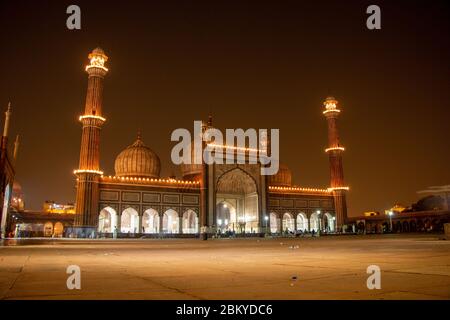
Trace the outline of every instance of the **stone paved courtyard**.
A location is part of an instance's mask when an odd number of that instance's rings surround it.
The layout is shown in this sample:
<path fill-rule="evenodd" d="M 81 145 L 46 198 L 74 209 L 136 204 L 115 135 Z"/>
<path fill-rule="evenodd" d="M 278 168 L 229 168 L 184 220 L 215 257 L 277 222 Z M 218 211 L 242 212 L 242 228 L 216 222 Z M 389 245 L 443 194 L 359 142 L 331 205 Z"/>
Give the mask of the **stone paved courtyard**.
<path fill-rule="evenodd" d="M 0 299 L 7 299 L 450 299 L 450 241 L 442 240 L 440 235 L 369 235 L 365 236 L 350 236 L 290 239 L 283 238 L 265 239 L 223 239 L 204 242 L 194 239 L 142 240 L 53 240 L 27 240 L 20 243 L 5 241 L 4 246 L 0 246 Z M 81 290 L 68 290 L 66 286 L 66 267 L 74 264 L 81 267 Z M 381 290 L 368 290 L 366 284 L 367 277 L 366 267 L 373 264 L 381 268 Z"/>

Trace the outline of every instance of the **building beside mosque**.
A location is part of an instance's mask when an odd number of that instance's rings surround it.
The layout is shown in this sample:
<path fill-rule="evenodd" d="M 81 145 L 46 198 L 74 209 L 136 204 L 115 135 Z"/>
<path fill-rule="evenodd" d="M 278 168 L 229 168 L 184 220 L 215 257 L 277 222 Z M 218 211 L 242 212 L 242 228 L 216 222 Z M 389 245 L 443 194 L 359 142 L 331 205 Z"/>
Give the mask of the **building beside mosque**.
<path fill-rule="evenodd" d="M 5 119 L 4 128 L 0 144 L 0 238 L 8 237 L 8 229 L 7 227 L 10 221 L 8 214 L 15 174 L 15 164 L 19 143 L 18 137 L 17 135 L 12 154 L 8 144 L 8 136 L 12 111 L 11 110 L 11 103 L 9 102 L 7 110 L 5 113 Z"/>
<path fill-rule="evenodd" d="M 326 99 L 323 112 L 328 124 L 328 137 L 329 147 L 325 150 L 329 155 L 331 178 L 329 188 L 310 188 L 293 186 L 291 170 L 285 165 L 281 165 L 278 173 L 272 176 L 260 175 L 261 164 L 180 164 L 181 179 L 160 177 L 161 162 L 157 154 L 146 145 L 140 135 L 115 158 L 115 175 L 106 175 L 99 166 L 99 136 L 104 121 L 102 100 L 104 79 L 108 72 L 106 65 L 108 58 L 101 48 L 96 48 L 89 56 L 89 63 L 86 68 L 88 75 L 88 86 L 84 112 L 79 119 L 82 124 L 82 132 L 79 168 L 74 171 L 77 178 L 76 210 L 74 226 L 70 232 L 75 237 L 88 237 L 100 233 L 104 235 L 135 236 L 156 234 L 187 235 L 226 232 L 253 234 L 290 232 L 322 229 L 330 232 L 341 231 L 346 222 L 347 212 L 345 195 L 348 189 L 344 184 L 342 160 L 343 148 L 340 143 L 337 127 L 337 119 L 340 111 L 337 107 L 338 102 L 332 97 Z M 223 146 L 236 154 L 240 153 L 249 158 L 249 149 L 230 146 Z M 212 120 L 203 123 L 203 130 L 212 127 Z"/>
<path fill-rule="evenodd" d="M 450 223 L 450 185 L 443 186 L 433 186 L 417 192 L 419 194 L 429 194 L 410 206 L 403 206 L 396 203 L 392 208 L 385 210 L 384 214 L 371 215 L 358 217 L 352 217 L 348 219 L 349 224 L 355 225 L 355 232 L 361 233 L 412 232 L 443 232 L 445 224 Z"/>
<path fill-rule="evenodd" d="M 10 205 L 8 230 L 17 238 L 38 237 L 50 237 L 57 238 L 65 236 L 67 231 L 73 226 L 75 210 L 73 204 L 59 204 L 54 201 L 45 201 L 41 210 L 31 210 L 25 209 L 24 194 L 20 185 L 15 180 L 13 187 L 13 191 Z"/>

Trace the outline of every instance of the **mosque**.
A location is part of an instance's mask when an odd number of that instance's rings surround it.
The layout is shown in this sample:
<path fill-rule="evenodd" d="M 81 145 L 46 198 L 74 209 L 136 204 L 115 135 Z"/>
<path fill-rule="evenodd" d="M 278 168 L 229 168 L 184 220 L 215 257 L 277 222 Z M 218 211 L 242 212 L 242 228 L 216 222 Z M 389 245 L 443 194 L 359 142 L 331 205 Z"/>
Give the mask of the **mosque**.
<path fill-rule="evenodd" d="M 338 107 L 338 101 L 332 97 L 326 98 L 322 112 L 328 124 L 328 146 L 325 150 L 329 158 L 330 184 L 329 188 L 309 188 L 292 185 L 292 173 L 286 165 L 280 164 L 276 175 L 261 175 L 262 164 L 248 161 L 243 164 L 194 164 L 180 164 L 181 179 L 160 177 L 162 163 L 157 154 L 146 145 L 140 135 L 115 158 L 115 175 L 105 175 L 99 164 L 99 140 L 101 128 L 105 121 L 102 110 L 103 82 L 108 72 L 106 64 L 108 57 L 99 47 L 89 54 L 87 94 L 84 113 L 79 117 L 82 127 L 82 133 L 79 166 L 74 172 L 77 186 L 76 203 L 63 205 L 50 201 L 45 202 L 42 210 L 26 210 L 21 186 L 15 179 L 15 167 L 19 142 L 17 136 L 13 148 L 8 148 L 8 136 L 11 114 L 11 105 L 7 107 L 0 147 L 0 205 L 1 237 L 125 237 L 129 238 L 152 237 L 198 237 L 205 239 L 212 235 L 228 233 L 244 236 L 261 236 L 267 234 L 282 234 L 302 232 L 351 233 L 422 232 L 442 232 L 444 224 L 450 221 L 449 205 L 450 201 L 449 186 L 435 187 L 421 192 L 431 192 L 433 196 L 426 197 L 410 208 L 400 212 L 389 211 L 386 215 L 347 217 L 346 196 L 348 189 L 344 184 L 342 158 L 344 148 L 340 143 L 336 121 L 341 111 Z M 227 145 L 220 146 L 227 154 L 231 152 L 236 159 L 238 155 L 249 161 L 253 148 Z M 200 128 L 205 132 L 213 127 L 211 116 Z M 269 136 L 266 144 L 272 143 Z"/>
<path fill-rule="evenodd" d="M 90 237 L 96 235 L 125 237 L 158 236 L 164 235 L 177 237 L 200 236 L 205 239 L 212 234 L 230 232 L 235 234 L 258 235 L 270 233 L 322 230 L 328 232 L 341 232 L 347 220 L 346 195 L 348 188 L 344 185 L 342 161 L 343 148 L 339 142 L 337 119 L 340 112 L 335 99 L 330 97 L 325 100 L 323 112 L 328 124 L 328 147 L 325 151 L 329 156 L 331 180 L 329 188 L 306 188 L 292 185 L 292 174 L 288 167 L 281 163 L 277 174 L 270 176 L 260 175 L 261 164 L 248 163 L 242 164 L 180 164 L 182 179 L 160 178 L 161 162 L 157 154 L 148 147 L 140 135 L 115 158 L 115 175 L 104 175 L 99 165 L 99 135 L 104 122 L 102 101 L 104 80 L 108 72 L 106 64 L 108 57 L 101 48 L 96 48 L 88 55 L 89 63 L 86 67 L 88 78 L 87 94 L 84 112 L 79 119 L 82 124 L 82 134 L 79 167 L 75 172 L 77 183 L 75 219 L 70 234 L 76 237 Z M 249 150 L 225 145 L 237 154 L 242 153 L 248 158 Z M 213 126 L 211 118 L 202 124 L 204 130 Z"/>

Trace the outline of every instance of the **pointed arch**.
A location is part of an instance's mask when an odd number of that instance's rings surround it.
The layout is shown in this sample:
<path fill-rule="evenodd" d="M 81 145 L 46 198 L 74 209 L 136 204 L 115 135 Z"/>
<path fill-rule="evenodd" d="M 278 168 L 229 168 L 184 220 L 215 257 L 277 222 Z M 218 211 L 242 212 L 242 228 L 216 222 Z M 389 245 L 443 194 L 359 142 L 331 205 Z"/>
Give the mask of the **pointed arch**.
<path fill-rule="evenodd" d="M 145 210 L 142 217 L 142 223 L 143 233 L 152 234 L 154 234 L 159 233 L 160 221 L 159 212 L 152 208 Z"/>
<path fill-rule="evenodd" d="M 174 234 L 179 233 L 179 217 L 178 212 L 172 209 L 169 209 L 164 212 L 163 217 L 163 232 L 165 233 L 169 233 Z"/>
<path fill-rule="evenodd" d="M 117 228 L 117 219 L 118 217 L 116 211 L 111 207 L 106 207 L 101 210 L 99 214 L 98 227 L 98 232 L 105 233 L 110 233 L 114 232 L 114 229 Z"/>
<path fill-rule="evenodd" d="M 278 233 L 280 229 L 279 221 L 277 213 L 271 212 L 269 216 L 270 222 L 270 232 L 273 233 Z"/>
<path fill-rule="evenodd" d="M 238 233 L 251 233 L 260 231 L 259 202 L 258 186 L 253 176 L 243 169 L 239 167 L 233 167 L 218 176 L 215 189 L 216 197 L 215 223 L 219 230 L 232 230 Z"/>
<path fill-rule="evenodd" d="M 324 215 L 324 224 L 323 228 L 328 232 L 334 232 L 335 230 L 335 217 L 331 214 L 328 212 L 327 211 Z"/>
<path fill-rule="evenodd" d="M 301 212 L 299 213 L 298 213 L 296 218 L 297 222 L 297 230 L 302 231 L 302 232 L 309 231 L 308 219 L 306 214 L 302 212 Z"/>
<path fill-rule="evenodd" d="M 199 222 L 198 221 L 198 217 L 196 212 L 190 209 L 188 209 L 183 213 L 182 222 L 182 230 L 183 234 L 193 234 L 198 233 L 198 226 Z"/>
<path fill-rule="evenodd" d="M 290 212 L 286 212 L 283 214 L 282 225 L 282 232 L 294 232 L 295 230 L 295 224 L 293 216 Z"/>
<path fill-rule="evenodd" d="M 139 232 L 138 227 L 139 229 L 139 215 L 135 208 L 129 207 L 124 210 L 123 211 L 121 215 L 121 232 L 124 233 L 137 233 Z"/>
<path fill-rule="evenodd" d="M 319 214 L 317 212 L 313 212 L 310 217 L 310 230 L 316 232 L 318 232 L 319 228 Z"/>

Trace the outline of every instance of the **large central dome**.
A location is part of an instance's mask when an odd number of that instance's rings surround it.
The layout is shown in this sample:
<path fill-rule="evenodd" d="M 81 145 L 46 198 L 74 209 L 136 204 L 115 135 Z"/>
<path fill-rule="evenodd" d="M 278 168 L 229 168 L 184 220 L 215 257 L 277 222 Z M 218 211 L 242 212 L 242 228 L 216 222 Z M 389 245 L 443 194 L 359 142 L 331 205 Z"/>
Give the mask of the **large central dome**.
<path fill-rule="evenodd" d="M 139 133 L 137 139 L 133 144 L 129 146 L 118 155 L 115 161 L 115 170 L 116 176 L 123 177 L 140 177 L 159 178 L 160 174 L 161 165 L 159 157 L 149 148 L 142 141 L 140 134 Z"/>

